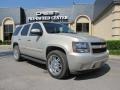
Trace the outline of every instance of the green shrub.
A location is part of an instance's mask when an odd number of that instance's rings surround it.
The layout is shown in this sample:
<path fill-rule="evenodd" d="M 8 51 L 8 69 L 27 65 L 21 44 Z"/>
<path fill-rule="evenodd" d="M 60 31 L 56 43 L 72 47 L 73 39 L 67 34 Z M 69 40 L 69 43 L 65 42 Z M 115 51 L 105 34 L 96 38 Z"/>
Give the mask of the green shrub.
<path fill-rule="evenodd" d="M 120 50 L 120 40 L 111 40 L 107 41 L 107 46 L 109 50 Z"/>
<path fill-rule="evenodd" d="M 120 50 L 109 50 L 110 55 L 120 55 Z"/>
<path fill-rule="evenodd" d="M 107 41 L 107 46 L 111 55 L 120 55 L 120 40 L 111 40 Z"/>
<path fill-rule="evenodd" d="M 0 46 L 2 44 L 2 40 L 0 40 Z"/>
<path fill-rule="evenodd" d="M 5 45 L 10 45 L 11 43 L 12 42 L 5 40 L 7 41 L 3 41 L 2 44 Z"/>

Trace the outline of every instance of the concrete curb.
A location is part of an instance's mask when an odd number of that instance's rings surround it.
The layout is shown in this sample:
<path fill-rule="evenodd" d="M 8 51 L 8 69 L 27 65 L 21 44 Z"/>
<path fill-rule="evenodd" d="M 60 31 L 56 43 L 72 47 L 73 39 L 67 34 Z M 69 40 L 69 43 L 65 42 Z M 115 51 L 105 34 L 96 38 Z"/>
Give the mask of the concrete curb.
<path fill-rule="evenodd" d="M 110 55 L 109 58 L 111 59 L 115 59 L 120 60 L 120 55 Z"/>
<path fill-rule="evenodd" d="M 0 49 L 11 49 L 11 46 L 9 45 L 0 45 Z"/>
<path fill-rule="evenodd" d="M 0 45 L 0 47 L 10 47 L 10 45 Z"/>

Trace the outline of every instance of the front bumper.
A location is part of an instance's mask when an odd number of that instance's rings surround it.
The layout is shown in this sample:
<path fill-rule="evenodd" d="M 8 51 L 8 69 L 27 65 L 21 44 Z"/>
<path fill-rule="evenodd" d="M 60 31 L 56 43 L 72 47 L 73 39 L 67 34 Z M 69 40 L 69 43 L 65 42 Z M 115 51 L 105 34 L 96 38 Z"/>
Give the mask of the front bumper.
<path fill-rule="evenodd" d="M 99 68 L 108 60 L 109 56 L 109 52 L 108 51 L 103 53 L 98 54 L 86 53 L 70 53 L 67 58 L 68 58 L 68 64 L 70 72 L 72 73 L 76 72 L 81 71 L 92 69 L 96 69 Z"/>

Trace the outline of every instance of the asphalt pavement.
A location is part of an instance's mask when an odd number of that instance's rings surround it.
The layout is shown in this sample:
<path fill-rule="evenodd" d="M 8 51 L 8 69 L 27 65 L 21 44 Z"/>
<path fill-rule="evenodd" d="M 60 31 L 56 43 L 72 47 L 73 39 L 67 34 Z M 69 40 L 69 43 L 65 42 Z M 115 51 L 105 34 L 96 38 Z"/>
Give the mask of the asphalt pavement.
<path fill-rule="evenodd" d="M 19 62 L 15 60 L 14 61 L 13 55 L 11 49 L 5 47 L 1 47 L 3 48 L 0 48 L 0 90 L 120 90 L 120 61 L 118 56 L 118 58 L 110 57 L 109 61 L 100 69 L 95 71 L 83 74 L 74 75 L 70 75 L 68 78 L 61 80 L 55 79 L 50 76 L 46 69 L 46 66 L 41 64 L 40 64 L 27 60 L 24 59 L 23 61 Z"/>

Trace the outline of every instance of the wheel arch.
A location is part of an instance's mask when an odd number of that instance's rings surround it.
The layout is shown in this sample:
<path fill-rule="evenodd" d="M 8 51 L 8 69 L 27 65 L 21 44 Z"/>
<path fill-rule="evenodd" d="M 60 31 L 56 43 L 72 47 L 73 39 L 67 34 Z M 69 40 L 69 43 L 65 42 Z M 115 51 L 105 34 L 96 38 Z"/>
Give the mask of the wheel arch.
<path fill-rule="evenodd" d="M 14 42 L 13 45 L 13 49 L 16 45 L 19 46 L 17 42 Z"/>
<path fill-rule="evenodd" d="M 46 49 L 46 58 L 47 56 L 51 51 L 56 50 L 63 51 L 61 52 L 65 53 L 66 56 L 66 50 L 60 47 L 56 46 L 48 46 Z"/>

